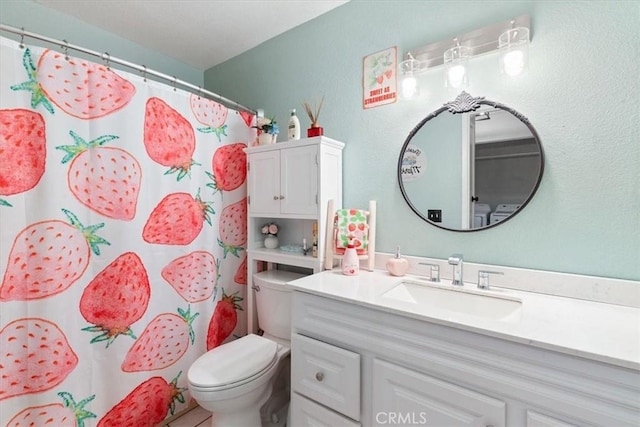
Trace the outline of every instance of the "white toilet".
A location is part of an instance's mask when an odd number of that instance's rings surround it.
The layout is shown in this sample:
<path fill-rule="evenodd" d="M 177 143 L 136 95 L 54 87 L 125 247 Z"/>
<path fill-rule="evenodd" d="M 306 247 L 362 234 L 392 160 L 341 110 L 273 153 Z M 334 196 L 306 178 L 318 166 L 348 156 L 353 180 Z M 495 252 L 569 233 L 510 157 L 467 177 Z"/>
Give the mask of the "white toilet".
<path fill-rule="evenodd" d="M 279 400 L 272 405 L 265 405 L 272 395 L 274 381 L 283 377 L 289 378 L 289 361 L 291 328 L 290 321 L 291 292 L 283 284 L 304 276 L 300 274 L 276 270 L 269 270 L 254 275 L 254 283 L 259 326 L 264 332 L 263 336 L 252 334 L 222 345 L 209 351 L 197 359 L 188 370 L 188 385 L 191 395 L 201 407 L 213 413 L 212 427 L 259 427 L 263 425 L 284 425 L 283 415 L 274 416 L 270 409 L 266 415 L 270 419 L 263 422 L 260 409 L 263 405 L 276 408 L 288 400 L 288 390 L 282 390 L 271 400 Z"/>

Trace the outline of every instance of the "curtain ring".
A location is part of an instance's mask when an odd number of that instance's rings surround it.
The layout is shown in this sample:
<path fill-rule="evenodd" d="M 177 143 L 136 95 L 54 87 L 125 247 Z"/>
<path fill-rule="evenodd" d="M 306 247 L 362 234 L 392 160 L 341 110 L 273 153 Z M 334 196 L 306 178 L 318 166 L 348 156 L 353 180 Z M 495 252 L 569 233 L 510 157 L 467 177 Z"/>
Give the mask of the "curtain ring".
<path fill-rule="evenodd" d="M 146 65 L 142 65 L 143 67 L 142 75 L 143 77 L 143 81 L 146 82 L 147 82 L 147 78 L 146 73 L 147 73 L 147 69 Z"/>
<path fill-rule="evenodd" d="M 173 87 L 174 93 L 177 89 L 177 80 L 176 76 L 173 76 L 173 79 L 174 83 Z"/>
<path fill-rule="evenodd" d="M 24 41 L 25 34 L 24 33 L 24 27 L 21 27 L 21 34 L 20 43 L 19 45 L 20 49 L 24 49 L 25 48 Z"/>
<path fill-rule="evenodd" d="M 201 98 L 201 88 L 202 87 L 198 86 L 198 100 L 202 99 Z"/>
<path fill-rule="evenodd" d="M 69 61 L 69 57 L 68 52 L 69 46 L 68 41 L 63 39 L 62 41 L 66 44 L 63 46 L 62 46 L 64 53 L 66 62 L 67 61 Z"/>
<path fill-rule="evenodd" d="M 108 52 L 104 52 L 102 55 L 102 58 L 105 62 L 106 69 L 110 71 L 110 56 Z M 106 60 L 105 58 L 106 55 Z"/>

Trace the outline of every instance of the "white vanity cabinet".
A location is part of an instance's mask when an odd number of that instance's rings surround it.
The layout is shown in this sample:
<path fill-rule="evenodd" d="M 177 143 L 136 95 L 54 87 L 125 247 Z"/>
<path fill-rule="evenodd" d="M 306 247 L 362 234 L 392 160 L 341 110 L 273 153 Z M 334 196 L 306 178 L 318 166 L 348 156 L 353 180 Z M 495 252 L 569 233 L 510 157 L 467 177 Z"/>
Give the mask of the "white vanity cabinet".
<path fill-rule="evenodd" d="M 305 268 L 314 272 L 322 271 L 327 202 L 333 198 L 337 207 L 342 207 L 342 151 L 345 143 L 322 136 L 246 148 L 247 160 L 247 192 L 248 196 L 247 237 L 247 281 L 251 288 L 258 261 Z M 304 238 L 309 249 L 307 255 L 283 251 L 278 248 L 268 249 L 264 247 L 264 237 L 261 233 L 262 225 L 275 223 L 279 226 L 278 237 L 279 246 L 302 246 Z M 257 331 L 257 325 L 253 292 L 249 292 L 247 300 L 248 309 L 249 333 Z M 312 257 L 313 228 L 317 223 L 317 257 Z"/>
<path fill-rule="evenodd" d="M 332 417 L 351 423 L 338 425 L 382 426 L 387 425 L 547 427 L 591 426 L 640 426 L 640 373 L 635 370 L 527 345 L 361 305 L 295 290 L 293 295 L 292 388 L 292 427 L 315 425 L 313 416 L 326 420 Z M 339 405 L 323 400 L 303 387 L 301 379 L 309 375 L 296 370 L 304 353 L 309 341 L 358 356 L 359 392 L 350 391 L 355 398 L 352 403 L 360 406 L 358 414 L 348 413 Z M 345 385 L 335 386 L 334 394 L 344 393 Z M 350 377 L 346 372 L 335 371 L 343 378 Z"/>

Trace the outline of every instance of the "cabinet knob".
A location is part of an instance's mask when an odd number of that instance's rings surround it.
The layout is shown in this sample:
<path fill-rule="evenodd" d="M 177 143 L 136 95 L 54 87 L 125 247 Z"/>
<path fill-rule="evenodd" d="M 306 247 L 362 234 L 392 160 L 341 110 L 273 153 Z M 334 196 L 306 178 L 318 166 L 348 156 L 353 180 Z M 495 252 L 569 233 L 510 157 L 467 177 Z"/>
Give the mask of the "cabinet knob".
<path fill-rule="evenodd" d="M 285 197 L 281 195 L 279 198 L 281 200 L 283 200 Z"/>
<path fill-rule="evenodd" d="M 275 200 L 279 200 L 279 197 L 276 195 L 274 195 L 273 198 Z"/>
<path fill-rule="evenodd" d="M 315 375 L 316 380 L 320 382 L 323 381 L 324 377 L 324 374 L 321 372 L 317 372 Z"/>

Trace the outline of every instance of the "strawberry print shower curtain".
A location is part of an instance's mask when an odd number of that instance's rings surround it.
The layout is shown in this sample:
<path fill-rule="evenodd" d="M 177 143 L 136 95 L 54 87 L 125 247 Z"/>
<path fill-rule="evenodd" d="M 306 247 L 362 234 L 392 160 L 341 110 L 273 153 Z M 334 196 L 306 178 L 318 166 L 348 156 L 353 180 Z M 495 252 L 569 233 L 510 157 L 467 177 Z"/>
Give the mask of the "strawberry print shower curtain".
<path fill-rule="evenodd" d="M 0 63 L 0 355 L 0 427 L 32 426 L 154 426 L 191 403 L 187 385 L 187 369 L 202 353 L 247 332 L 244 313 L 246 289 L 246 160 L 243 149 L 256 138 L 252 115 L 237 112 L 211 100 L 133 74 L 43 48 L 27 47 L 2 37 Z"/>

